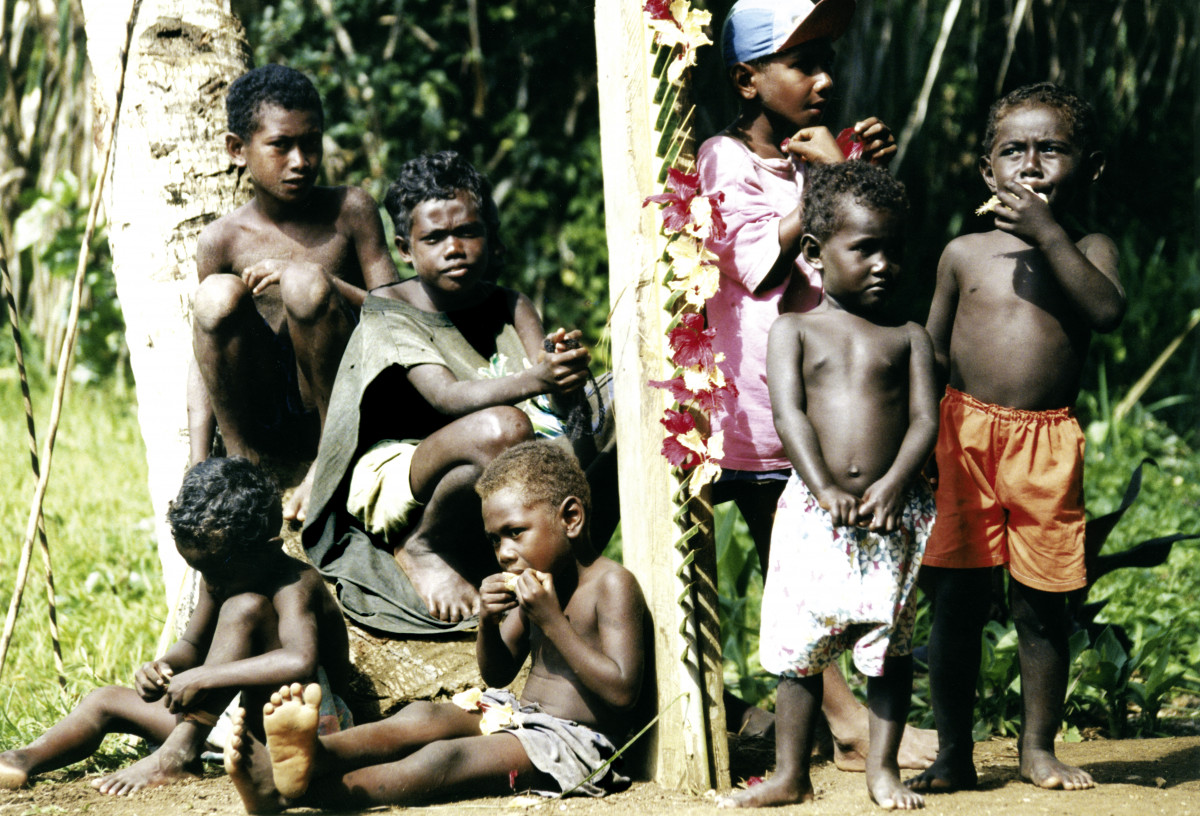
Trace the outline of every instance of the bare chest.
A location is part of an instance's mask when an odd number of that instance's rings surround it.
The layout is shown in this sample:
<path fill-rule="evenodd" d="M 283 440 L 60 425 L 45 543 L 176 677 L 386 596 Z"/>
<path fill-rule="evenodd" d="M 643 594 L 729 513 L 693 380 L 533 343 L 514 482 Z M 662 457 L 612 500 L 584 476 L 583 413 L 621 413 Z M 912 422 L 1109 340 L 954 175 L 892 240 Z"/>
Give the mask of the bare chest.
<path fill-rule="evenodd" d="M 360 286 L 362 274 L 359 269 L 353 243 L 349 236 L 330 225 L 306 225 L 267 226 L 245 225 L 235 230 L 227 250 L 227 259 L 231 272 L 239 274 L 263 261 L 291 261 L 313 263 L 329 274 Z"/>

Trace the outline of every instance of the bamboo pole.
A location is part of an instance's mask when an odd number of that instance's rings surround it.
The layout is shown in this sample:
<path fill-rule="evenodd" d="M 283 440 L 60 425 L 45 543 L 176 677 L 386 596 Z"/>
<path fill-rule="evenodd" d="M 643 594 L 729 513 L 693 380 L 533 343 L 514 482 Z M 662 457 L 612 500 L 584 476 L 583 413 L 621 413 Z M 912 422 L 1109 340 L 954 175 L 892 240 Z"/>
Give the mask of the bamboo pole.
<path fill-rule="evenodd" d="M 89 209 L 72 291 L 72 297 L 65 338 L 60 354 L 48 428 L 42 459 L 45 466 L 37 481 L 22 548 L 16 583 L 7 614 L 3 633 L 0 637 L 0 677 L 3 670 L 27 578 L 34 536 L 41 520 L 41 511 L 51 472 L 52 456 L 64 400 L 70 364 L 77 336 L 80 305 L 86 268 L 99 211 L 101 196 L 112 155 L 124 84 L 130 42 L 141 0 L 135 0 L 128 23 L 119 62 L 120 66 L 114 110 L 107 134 L 103 158 L 95 184 Z"/>
<path fill-rule="evenodd" d="M 40 476 L 35 423 L 32 402 L 23 352 L 23 344 L 19 322 L 19 316 L 7 260 L 8 255 L 6 243 L 0 235 L 0 283 L 8 311 L 14 346 L 14 352 L 20 384 L 30 446 L 31 469 L 35 482 Z M 39 512 L 37 527 L 40 548 L 43 558 L 47 589 L 48 617 L 57 677 L 61 690 L 67 688 L 58 627 L 53 570 L 43 516 Z"/>
<path fill-rule="evenodd" d="M 940 69 L 942 59 L 961 6 L 961 0 L 951 0 L 944 13 L 938 39 L 930 58 L 923 84 L 913 109 L 898 140 L 898 149 L 891 167 L 893 173 L 898 174 L 912 139 L 922 126 L 927 114 L 929 102 L 935 81 Z"/>

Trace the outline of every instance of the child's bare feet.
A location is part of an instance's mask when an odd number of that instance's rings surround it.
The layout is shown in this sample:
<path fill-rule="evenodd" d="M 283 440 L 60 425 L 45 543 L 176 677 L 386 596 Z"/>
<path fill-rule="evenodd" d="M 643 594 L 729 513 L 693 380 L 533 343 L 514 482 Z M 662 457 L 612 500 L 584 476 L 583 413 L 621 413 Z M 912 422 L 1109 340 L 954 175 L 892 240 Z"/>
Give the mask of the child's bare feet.
<path fill-rule="evenodd" d="M 765 781 L 719 799 L 717 805 L 722 808 L 768 807 L 810 802 L 815 798 L 810 778 L 792 781 L 778 775 L 774 775 Z"/>
<path fill-rule="evenodd" d="M 271 760 L 268 752 L 245 727 L 244 709 L 236 709 L 231 717 L 232 730 L 224 749 L 224 767 L 242 800 L 247 813 L 273 813 L 282 810 L 287 804 L 274 785 Z"/>
<path fill-rule="evenodd" d="M 299 682 L 280 688 L 263 707 L 263 720 L 275 786 L 279 793 L 288 798 L 297 798 L 306 792 L 311 777 L 318 732 L 319 708 L 322 696 L 321 687 L 314 683 L 302 688 Z"/>
<path fill-rule="evenodd" d="M 130 795 L 144 788 L 155 787 L 195 776 L 199 770 L 199 763 L 186 761 L 165 744 L 158 750 L 127 768 L 93 781 L 92 785 L 102 794 L 122 796 Z"/>
<path fill-rule="evenodd" d="M 936 759 L 938 751 L 938 737 L 935 729 L 922 729 L 905 725 L 897 758 L 899 768 L 910 770 L 923 770 L 930 767 Z M 869 746 L 867 723 L 864 715 L 861 732 L 843 737 L 834 734 L 834 759 L 836 767 L 841 771 L 862 772 L 866 770 L 866 757 Z"/>
<path fill-rule="evenodd" d="M 871 798 L 876 804 L 885 809 L 899 809 L 906 810 L 924 808 L 924 797 L 904 786 L 897 774 L 881 770 L 867 772 L 867 778 L 868 790 Z"/>
<path fill-rule="evenodd" d="M 395 557 L 432 616 L 448 622 L 456 622 L 478 613 L 479 591 L 473 586 L 439 554 L 421 547 L 411 539 L 395 551 Z"/>
<path fill-rule="evenodd" d="M 1095 784 L 1090 774 L 1079 768 L 1065 764 L 1058 760 L 1052 752 L 1040 749 L 1026 749 L 1021 752 L 1020 765 L 1020 775 L 1037 786 L 1050 789 L 1077 790 L 1092 788 Z"/>
<path fill-rule="evenodd" d="M 975 788 L 978 783 L 978 778 L 972 761 L 968 758 L 966 762 L 961 764 L 944 759 L 938 759 L 924 772 L 908 780 L 906 784 L 913 791 L 936 793 L 950 792 Z"/>
<path fill-rule="evenodd" d="M 0 754 L 0 790 L 16 790 L 28 784 L 28 769 L 21 766 L 19 755 L 17 751 L 10 751 Z"/>

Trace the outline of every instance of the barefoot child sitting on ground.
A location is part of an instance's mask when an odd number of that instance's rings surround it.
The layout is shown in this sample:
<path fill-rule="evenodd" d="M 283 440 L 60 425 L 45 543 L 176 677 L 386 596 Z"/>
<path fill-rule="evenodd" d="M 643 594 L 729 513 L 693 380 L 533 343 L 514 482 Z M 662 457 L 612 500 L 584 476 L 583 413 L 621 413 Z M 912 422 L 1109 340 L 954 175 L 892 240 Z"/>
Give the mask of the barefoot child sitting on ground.
<path fill-rule="evenodd" d="M 921 326 L 890 321 L 886 305 L 900 271 L 906 201 L 903 186 L 880 168 L 858 161 L 812 167 L 804 197 L 805 231 L 801 244 L 805 259 L 822 274 L 825 295 L 815 310 L 779 316 L 769 332 L 768 381 L 776 426 L 794 470 L 780 499 L 775 519 L 762 605 L 761 664 L 780 676 L 776 708 L 776 769 L 768 780 L 721 801 L 724 807 L 754 807 L 810 801 L 814 796 L 809 770 L 814 727 L 822 699 L 823 673 L 842 652 L 852 648 L 856 665 L 867 677 L 870 726 L 866 779 L 871 798 L 884 808 L 921 808 L 922 798 L 901 784 L 897 756 L 911 696 L 912 676 L 911 640 L 916 611 L 915 577 L 933 516 L 932 495 L 919 474 L 937 437 L 936 384 L 932 343 Z"/>
<path fill-rule="evenodd" d="M 133 689 L 112 685 L 92 691 L 69 715 L 28 746 L 0 754 L 0 789 L 25 786 L 32 775 L 83 760 L 97 750 L 106 733 L 132 733 L 161 746 L 132 766 L 92 782 L 102 793 L 124 795 L 197 773 L 206 736 L 234 695 L 240 691 L 245 704 L 262 706 L 271 690 L 286 682 L 324 678 L 335 692 L 344 688 L 349 666 L 346 629 L 338 607 L 316 570 L 284 554 L 278 536 L 282 512 L 276 486 L 255 466 L 244 458 L 210 458 L 189 470 L 167 514 L 180 556 L 203 577 L 197 606 L 183 636 L 162 657 L 139 668 Z M 242 726 L 261 735 L 261 720 L 256 717 Z"/>
<path fill-rule="evenodd" d="M 923 561 L 922 586 L 934 603 L 929 655 L 931 696 L 940 742 L 939 756 L 929 770 L 910 782 L 914 790 L 941 791 L 976 786 L 972 735 L 975 681 L 980 669 L 980 636 L 990 607 L 992 568 L 1007 564 L 1011 611 L 1018 635 L 1023 719 L 1019 747 L 1021 776 L 1044 788 L 1082 789 L 1094 786 L 1090 774 L 1056 760 L 1053 743 L 1061 720 L 1067 684 L 1069 621 L 1066 594 L 1087 584 L 1084 556 L 1085 521 L 1082 488 L 1084 437 L 1073 412 L 1092 332 L 1115 330 L 1124 315 L 1125 297 L 1118 275 L 1118 253 L 1112 240 L 1101 234 L 1071 237 L 1061 221 L 1076 194 L 1101 175 L 1104 157 L 1095 148 L 1096 118 L 1089 104 L 1049 82 L 1016 89 L 991 107 L 979 166 L 986 184 L 1000 202 L 993 210 L 996 230 L 955 238 L 943 252 L 927 326 L 949 383 L 941 403 L 941 426 L 936 453 L 938 518 Z"/>
<path fill-rule="evenodd" d="M 642 689 L 644 601 L 635 579 L 625 568 L 593 552 L 588 531 L 589 486 L 573 455 L 552 443 L 539 440 L 512 447 L 492 462 L 477 482 L 487 534 L 504 571 L 483 580 L 476 652 L 484 681 L 497 688 L 512 681 L 528 656 L 534 660 L 519 703 L 510 692 L 493 687 L 462 704 L 414 702 L 386 720 L 317 738 L 311 713 L 321 694 L 315 687 L 282 689 L 264 711 L 266 746 L 255 732 L 236 728 L 226 750 L 226 767 L 251 814 L 298 806 L 353 808 L 526 789 L 563 793 L 577 789 L 595 796 L 624 784 L 611 765 L 601 770 L 630 726 L 628 714 Z"/>
<path fill-rule="evenodd" d="M 197 251 L 199 286 L 194 298 L 193 340 L 195 360 L 189 383 L 189 425 L 192 464 L 210 456 L 216 421 L 228 454 L 245 456 L 256 462 L 264 452 L 293 461 L 313 458 L 340 359 L 368 289 L 396 282 L 398 275 L 386 246 L 379 210 L 370 195 L 354 187 L 325 187 L 317 184 L 322 162 L 323 110 L 317 90 L 301 72 L 271 63 L 244 74 L 230 85 L 226 102 L 229 130 L 225 135 L 225 148 L 236 167 L 248 173 L 255 196 L 247 203 L 204 227 Z M 309 483 L 306 479 L 284 514 L 301 520 Z"/>

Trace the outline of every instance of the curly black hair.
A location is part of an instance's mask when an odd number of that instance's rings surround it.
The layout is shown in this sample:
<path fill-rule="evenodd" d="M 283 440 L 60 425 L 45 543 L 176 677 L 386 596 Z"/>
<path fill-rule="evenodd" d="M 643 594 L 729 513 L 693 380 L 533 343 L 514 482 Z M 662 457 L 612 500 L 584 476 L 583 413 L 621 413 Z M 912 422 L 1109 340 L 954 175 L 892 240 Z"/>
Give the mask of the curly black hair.
<path fill-rule="evenodd" d="M 475 202 L 486 228 L 490 254 L 489 264 L 499 264 L 503 255 L 503 247 L 499 238 L 499 217 L 490 181 L 469 162 L 453 150 L 422 155 L 407 162 L 402 166 L 398 177 L 388 188 L 383 203 L 393 222 L 395 234 L 407 242 L 411 239 L 413 213 L 418 205 L 425 201 L 453 199 L 460 191 L 468 193 Z M 492 278 L 498 269 L 494 267 L 490 270 Z"/>
<path fill-rule="evenodd" d="M 1083 154 L 1091 153 L 1098 140 L 1098 120 L 1093 106 L 1073 92 L 1051 82 L 1039 82 L 1017 88 L 992 104 L 989 110 L 982 146 L 984 155 L 990 155 L 995 142 L 999 124 L 1010 111 L 1023 106 L 1041 104 L 1058 110 L 1063 113 L 1071 130 L 1072 138 Z"/>
<path fill-rule="evenodd" d="M 267 473 L 244 457 L 209 458 L 192 467 L 185 475 L 177 496 L 169 505 L 167 516 L 174 537 L 202 547 L 216 555 L 224 555 L 262 547 L 279 535 L 282 523 L 282 506 L 277 486 Z"/>
<path fill-rule="evenodd" d="M 311 112 L 317 116 L 318 124 L 323 128 L 323 106 L 318 92 L 307 76 L 296 70 L 279 64 L 268 64 L 252 70 L 242 75 L 231 84 L 227 95 L 226 104 L 229 131 L 244 140 L 249 140 L 259 127 L 259 112 L 263 104 L 273 104 L 285 110 Z"/>
<path fill-rule="evenodd" d="M 817 164 L 809 166 L 803 199 L 803 230 L 823 243 L 841 226 L 843 211 L 841 202 L 844 196 L 872 210 L 904 213 L 909 205 L 904 185 L 883 169 L 860 159 L 834 164 Z"/>
<path fill-rule="evenodd" d="M 557 510 L 568 497 L 574 496 L 579 499 L 585 510 L 585 516 L 591 512 L 591 494 L 589 484 L 575 456 L 563 447 L 547 440 L 536 440 L 522 443 L 507 449 L 490 463 L 476 483 L 475 490 L 482 500 L 503 489 L 512 488 L 524 496 L 527 504 L 546 502 Z"/>

